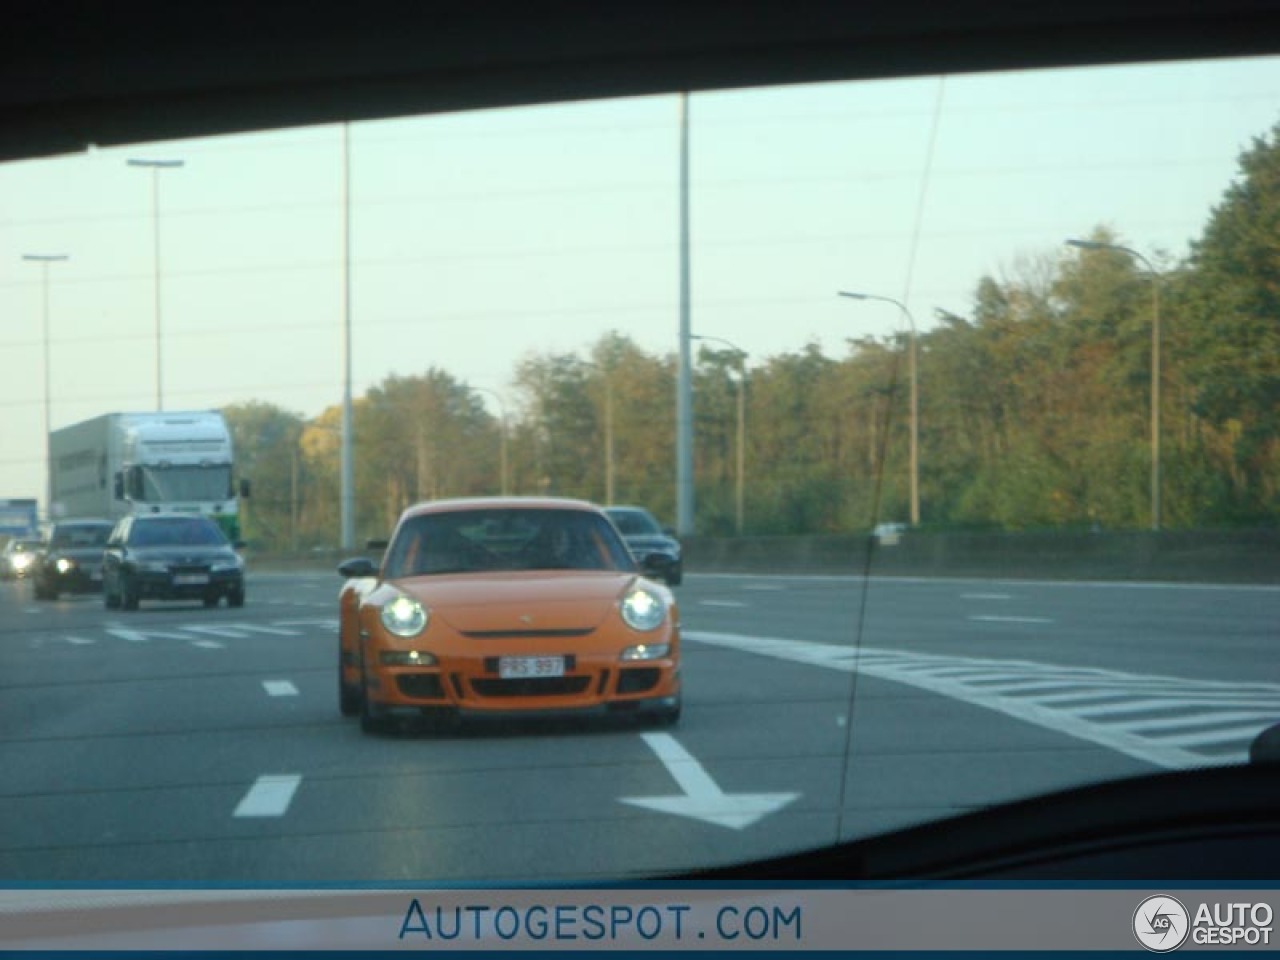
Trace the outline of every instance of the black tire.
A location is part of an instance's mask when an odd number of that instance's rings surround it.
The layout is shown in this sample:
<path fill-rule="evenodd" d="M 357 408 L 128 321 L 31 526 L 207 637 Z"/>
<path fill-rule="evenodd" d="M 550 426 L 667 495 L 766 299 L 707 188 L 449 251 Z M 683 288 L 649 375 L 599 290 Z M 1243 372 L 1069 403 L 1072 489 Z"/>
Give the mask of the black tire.
<path fill-rule="evenodd" d="M 243 585 L 234 588 L 227 593 L 227 599 L 228 607 L 236 608 L 243 607 L 245 602 L 245 593 Z"/>
<path fill-rule="evenodd" d="M 342 716 L 351 717 L 361 713 L 363 698 L 363 693 L 361 688 L 344 683 L 342 677 L 341 659 L 340 659 L 338 673 L 339 710 Z M 341 658 L 341 647 L 339 657 Z"/>
<path fill-rule="evenodd" d="M 676 566 L 669 574 L 667 578 L 667 584 L 673 587 L 681 585 L 683 580 L 683 575 L 682 566 Z"/>
<path fill-rule="evenodd" d="M 383 734 L 389 732 L 391 725 L 390 721 L 376 706 L 369 698 L 362 664 L 359 704 L 360 727 L 363 734 L 370 735 Z"/>
<path fill-rule="evenodd" d="M 120 579 L 121 599 L 121 608 L 128 611 L 134 611 L 138 610 L 140 603 L 140 592 L 138 587 L 131 580 L 127 575 L 122 575 Z"/>
<path fill-rule="evenodd" d="M 104 584 L 104 591 L 103 595 L 104 607 L 108 609 L 119 609 L 121 605 L 121 598 L 119 594 L 113 594 Z"/>
<path fill-rule="evenodd" d="M 207 595 L 202 598 L 202 606 L 207 609 L 217 607 L 220 598 L 216 595 Z"/>
<path fill-rule="evenodd" d="M 675 727 L 680 720 L 682 709 L 682 701 L 678 698 L 674 706 L 647 712 L 645 716 L 652 726 L 663 728 Z"/>
<path fill-rule="evenodd" d="M 33 586 L 35 599 L 43 601 L 55 601 L 58 597 L 58 592 L 56 588 L 52 589 L 41 585 L 38 581 Z"/>

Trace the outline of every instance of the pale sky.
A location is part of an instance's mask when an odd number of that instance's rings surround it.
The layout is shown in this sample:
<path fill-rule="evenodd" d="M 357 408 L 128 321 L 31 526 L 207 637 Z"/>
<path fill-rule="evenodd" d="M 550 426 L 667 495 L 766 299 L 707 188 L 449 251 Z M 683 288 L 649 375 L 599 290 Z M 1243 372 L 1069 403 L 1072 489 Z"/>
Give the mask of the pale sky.
<path fill-rule="evenodd" d="M 1280 122 L 1280 58 L 829 84 L 695 95 L 691 99 L 693 324 L 695 332 L 730 339 L 759 361 L 818 340 L 831 355 L 842 355 L 844 337 L 890 334 L 900 319 L 892 306 L 837 299 L 838 288 L 905 298 L 923 330 L 939 308 L 966 315 L 979 277 L 1009 271 L 1021 256 L 1070 256 L 1062 241 L 1106 223 L 1137 250 L 1182 257 L 1234 175 L 1239 151 Z M 160 173 L 162 328 L 165 409 L 205 409 L 258 398 L 311 417 L 341 399 L 342 237 L 341 126 L 108 149 L 0 167 L 0 497 L 44 497 L 44 403 L 41 269 L 23 254 L 69 254 L 49 268 L 50 416 L 55 428 L 107 412 L 155 409 L 151 173 L 125 165 L 129 157 L 185 160 L 185 167 Z M 415 375 L 434 365 L 475 386 L 507 393 L 518 360 L 532 351 L 583 351 L 608 329 L 626 333 L 650 351 L 678 349 L 678 100 L 673 95 L 352 124 L 350 128 L 354 387 L 357 395 L 390 374 Z M 912 270 L 913 227 L 921 224 Z"/>

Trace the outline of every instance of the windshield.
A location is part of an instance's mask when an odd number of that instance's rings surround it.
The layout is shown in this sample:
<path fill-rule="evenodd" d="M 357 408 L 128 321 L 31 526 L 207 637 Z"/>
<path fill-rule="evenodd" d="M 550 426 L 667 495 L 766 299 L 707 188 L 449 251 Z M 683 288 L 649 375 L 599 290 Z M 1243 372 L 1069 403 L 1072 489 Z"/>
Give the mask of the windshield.
<path fill-rule="evenodd" d="M 141 519 L 134 521 L 128 535 L 128 545 L 133 547 L 188 546 L 222 546 L 227 544 L 226 538 L 212 521 L 194 518 L 166 518 L 162 519 Z"/>
<path fill-rule="evenodd" d="M 429 574 L 538 570 L 580 570 L 629 571 L 635 569 L 629 553 L 604 518 L 590 512 L 546 509 L 496 509 L 457 511 L 415 517 L 403 522 L 389 550 L 384 576 L 392 578 Z"/>
<path fill-rule="evenodd" d="M 145 502 L 203 501 L 228 499 L 230 487 L 230 468 L 226 466 L 188 466 L 154 467 L 142 467 L 143 486 L 141 499 Z"/>
<path fill-rule="evenodd" d="M 651 535 L 661 535 L 663 531 L 655 519 L 645 511 L 628 509 L 612 509 L 607 512 L 617 528 L 624 536 Z"/>
<path fill-rule="evenodd" d="M 160 502 L 224 501 L 228 467 L 146 469 L 146 504 L 114 499 L 120 466 L 92 424 L 111 412 L 220 410 L 232 435 L 235 475 L 254 484 L 236 506 L 245 571 L 185 571 L 173 601 L 151 595 L 159 569 L 104 570 L 104 595 L 31 603 L 31 583 L 0 583 L 1 762 L 0 879 L 21 883 L 533 883 L 644 878 L 832 846 L 1064 790 L 1163 771 L 1242 763 L 1257 733 L 1280 719 L 1280 57 L 1249 57 L 725 89 L 435 114 L 123 146 L 0 165 L 0 348 L 1 492 L 55 497 L 47 519 L 131 515 L 133 545 L 225 544 L 214 523 L 172 517 Z M 662 522 L 681 543 L 630 555 L 618 533 L 657 533 Z M 413 694 L 401 727 L 377 732 L 375 708 Z M 46 424 L 87 437 L 49 465 Z M 220 575 L 244 572 L 246 605 L 223 610 Z M 590 511 L 483 505 L 589 503 Z M 368 573 L 349 590 L 337 566 Z M 487 643 L 472 672 L 455 666 Z"/>

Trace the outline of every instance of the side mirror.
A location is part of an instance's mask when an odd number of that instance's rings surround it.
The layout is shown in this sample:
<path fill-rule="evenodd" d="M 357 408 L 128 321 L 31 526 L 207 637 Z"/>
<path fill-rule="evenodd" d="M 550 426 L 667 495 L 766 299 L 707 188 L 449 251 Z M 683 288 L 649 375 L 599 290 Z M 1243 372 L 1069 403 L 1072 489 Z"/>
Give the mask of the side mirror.
<path fill-rule="evenodd" d="M 374 550 L 385 551 L 389 544 L 389 540 L 375 539 L 366 540 L 366 548 L 369 550 Z"/>
<path fill-rule="evenodd" d="M 340 564 L 337 569 L 342 576 L 349 579 L 356 578 L 376 577 L 378 573 L 378 566 L 370 559 L 362 557 L 347 560 Z"/>
<path fill-rule="evenodd" d="M 671 527 L 662 527 L 662 532 L 667 536 L 673 539 L 675 539 L 677 536 L 675 529 Z"/>
<path fill-rule="evenodd" d="M 238 539 L 232 542 L 233 549 L 237 550 L 237 551 L 245 549 L 247 547 L 247 543 L 242 540 Z"/>

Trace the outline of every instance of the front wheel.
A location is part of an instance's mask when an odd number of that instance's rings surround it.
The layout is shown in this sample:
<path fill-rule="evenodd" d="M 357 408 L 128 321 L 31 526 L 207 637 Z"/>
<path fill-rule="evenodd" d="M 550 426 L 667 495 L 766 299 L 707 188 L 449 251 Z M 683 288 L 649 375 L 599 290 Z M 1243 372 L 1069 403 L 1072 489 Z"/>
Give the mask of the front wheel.
<path fill-rule="evenodd" d="M 233 588 L 233 589 L 227 593 L 227 598 L 228 606 L 235 608 L 243 607 L 245 602 L 245 593 L 243 585 Z"/>
<path fill-rule="evenodd" d="M 140 600 L 140 589 L 127 574 L 120 577 L 120 587 L 121 607 L 128 611 L 134 611 L 139 608 Z"/>
<path fill-rule="evenodd" d="M 119 609 L 121 605 L 121 598 L 120 594 L 111 592 L 110 588 L 104 585 L 104 591 L 103 595 L 104 607 L 108 609 Z"/>

